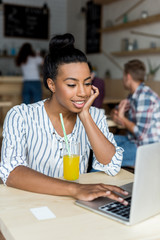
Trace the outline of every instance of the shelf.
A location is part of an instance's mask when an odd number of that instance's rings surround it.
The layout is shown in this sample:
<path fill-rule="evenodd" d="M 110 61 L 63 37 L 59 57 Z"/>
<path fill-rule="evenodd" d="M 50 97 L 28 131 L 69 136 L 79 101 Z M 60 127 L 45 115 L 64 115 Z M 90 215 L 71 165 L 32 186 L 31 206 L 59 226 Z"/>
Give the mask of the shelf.
<path fill-rule="evenodd" d="M 18 76 L 0 76 L 0 84 L 5 83 L 16 83 L 14 82 L 18 83 L 22 83 L 22 78 L 23 80 L 22 76 L 16 75 Z"/>
<path fill-rule="evenodd" d="M 104 5 L 110 4 L 115 2 L 122 1 L 120 0 L 94 0 L 94 3 Z"/>
<path fill-rule="evenodd" d="M 160 21 L 160 14 L 155 15 L 149 16 L 146 18 L 139 19 L 125 23 L 123 23 L 113 26 L 105 28 L 99 29 L 99 32 L 103 33 L 104 32 L 111 32 L 125 29 L 138 26 L 152 23 Z"/>
<path fill-rule="evenodd" d="M 160 54 L 160 48 L 150 48 L 148 49 L 141 49 L 129 51 L 111 52 L 113 53 L 110 53 L 114 56 L 118 57 L 129 56 L 141 55 L 152 54 Z"/>
<path fill-rule="evenodd" d="M 9 55 L 0 55 L 0 58 L 13 58 L 11 59 L 15 58 L 15 56 Z"/>

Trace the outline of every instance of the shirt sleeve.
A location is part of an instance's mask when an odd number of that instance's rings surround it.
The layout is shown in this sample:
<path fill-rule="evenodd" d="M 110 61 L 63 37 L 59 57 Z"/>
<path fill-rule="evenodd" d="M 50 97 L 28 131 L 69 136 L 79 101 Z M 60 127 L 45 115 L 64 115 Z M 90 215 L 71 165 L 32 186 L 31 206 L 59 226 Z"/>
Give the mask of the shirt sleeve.
<path fill-rule="evenodd" d="M 5 184 L 7 182 L 6 181 L 11 171 L 20 165 L 27 166 L 27 161 L 26 159 L 27 155 L 27 151 L 25 129 L 25 123 L 21 114 L 17 111 L 15 107 L 14 106 L 7 114 L 4 122 L 3 131 L 3 137 L 1 155 L 0 176 Z"/>
<path fill-rule="evenodd" d="M 146 133 L 150 127 L 151 123 L 152 123 L 153 113 L 156 109 L 156 107 L 154 103 L 148 98 L 145 98 L 147 99 L 143 101 L 143 105 L 141 104 L 138 105 L 135 118 L 136 118 L 136 126 L 134 128 L 134 134 L 137 140 L 139 141 L 143 140 Z"/>
<path fill-rule="evenodd" d="M 108 164 L 106 165 L 100 164 L 93 153 L 93 161 L 92 165 L 94 169 L 98 170 L 103 171 L 109 175 L 114 176 L 120 171 L 123 157 L 123 148 L 117 146 L 116 142 L 115 142 L 113 134 L 109 132 L 108 126 L 107 124 L 106 117 L 102 111 L 101 109 L 101 113 L 99 115 L 99 119 L 97 123 L 96 123 L 98 127 L 109 141 L 115 146 L 115 150 L 116 150 L 115 154 L 111 160 L 112 161 Z"/>

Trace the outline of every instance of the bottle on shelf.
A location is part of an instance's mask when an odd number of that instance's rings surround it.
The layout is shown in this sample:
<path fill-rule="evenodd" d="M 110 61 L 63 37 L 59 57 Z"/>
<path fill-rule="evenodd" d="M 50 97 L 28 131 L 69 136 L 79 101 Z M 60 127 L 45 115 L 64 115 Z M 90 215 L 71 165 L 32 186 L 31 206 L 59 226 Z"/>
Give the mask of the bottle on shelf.
<path fill-rule="evenodd" d="M 13 42 L 10 53 L 12 55 L 10 56 L 15 56 L 16 54 L 16 49 L 14 45 L 14 44 Z"/>

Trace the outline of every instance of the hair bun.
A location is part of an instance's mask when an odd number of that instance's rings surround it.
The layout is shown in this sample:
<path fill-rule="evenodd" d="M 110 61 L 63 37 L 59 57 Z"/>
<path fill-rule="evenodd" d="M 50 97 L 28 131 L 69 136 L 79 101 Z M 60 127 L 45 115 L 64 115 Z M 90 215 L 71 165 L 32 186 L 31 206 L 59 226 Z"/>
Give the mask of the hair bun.
<path fill-rule="evenodd" d="M 61 49 L 68 48 L 74 48 L 74 44 L 75 40 L 72 34 L 68 33 L 61 35 L 57 35 L 50 40 L 49 47 L 49 51 L 51 55 L 54 54 Z"/>

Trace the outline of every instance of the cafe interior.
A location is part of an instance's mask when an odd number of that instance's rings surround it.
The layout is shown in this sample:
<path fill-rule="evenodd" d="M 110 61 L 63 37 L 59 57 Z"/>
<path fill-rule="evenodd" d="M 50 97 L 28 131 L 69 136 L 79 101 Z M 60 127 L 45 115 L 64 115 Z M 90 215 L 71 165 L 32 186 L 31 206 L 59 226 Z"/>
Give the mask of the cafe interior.
<path fill-rule="evenodd" d="M 128 92 L 123 85 L 123 68 L 125 63 L 133 59 L 140 59 L 146 66 L 145 84 L 160 96 L 160 0 L 66 0 L 0 0 L 0 111 L 0 149 L 2 144 L 3 134 L 3 125 L 7 112 L 13 107 L 22 103 L 22 91 L 23 79 L 21 69 L 15 63 L 16 57 L 21 47 L 24 43 L 29 42 L 37 54 L 44 58 L 48 51 L 49 40 L 56 34 L 72 33 L 75 38 L 76 47 L 81 50 L 86 54 L 88 61 L 92 63 L 93 70 L 96 76 L 104 80 L 105 94 L 101 108 L 104 109 L 109 129 L 114 134 L 126 135 L 126 129 L 113 121 L 110 116 L 111 110 L 128 96 Z M 10 188 L 2 184 L 0 179 L 0 240 L 51 239 L 88 239 L 92 236 L 92 239 L 160 239 L 160 231 L 158 226 L 160 221 L 160 214 L 159 214 L 133 226 L 127 226 L 104 217 L 75 205 L 74 201 L 71 197 L 57 196 L 51 196 L 43 194 L 37 194 Z M 134 168 L 126 167 L 121 170 L 116 176 L 112 177 L 105 174 L 100 175 L 100 172 L 83 174 L 79 178 L 79 183 L 94 183 L 101 182 L 119 186 L 134 181 Z M 43 86 L 43 67 L 40 68 L 42 91 L 42 99 L 50 98 L 50 92 Z M 34 209 L 43 215 L 42 219 L 37 219 L 30 209 Z M 90 174 L 89 180 L 85 175 Z M 44 206 L 46 209 L 39 209 Z M 151 178 L 155 176 L 151 174 Z"/>

